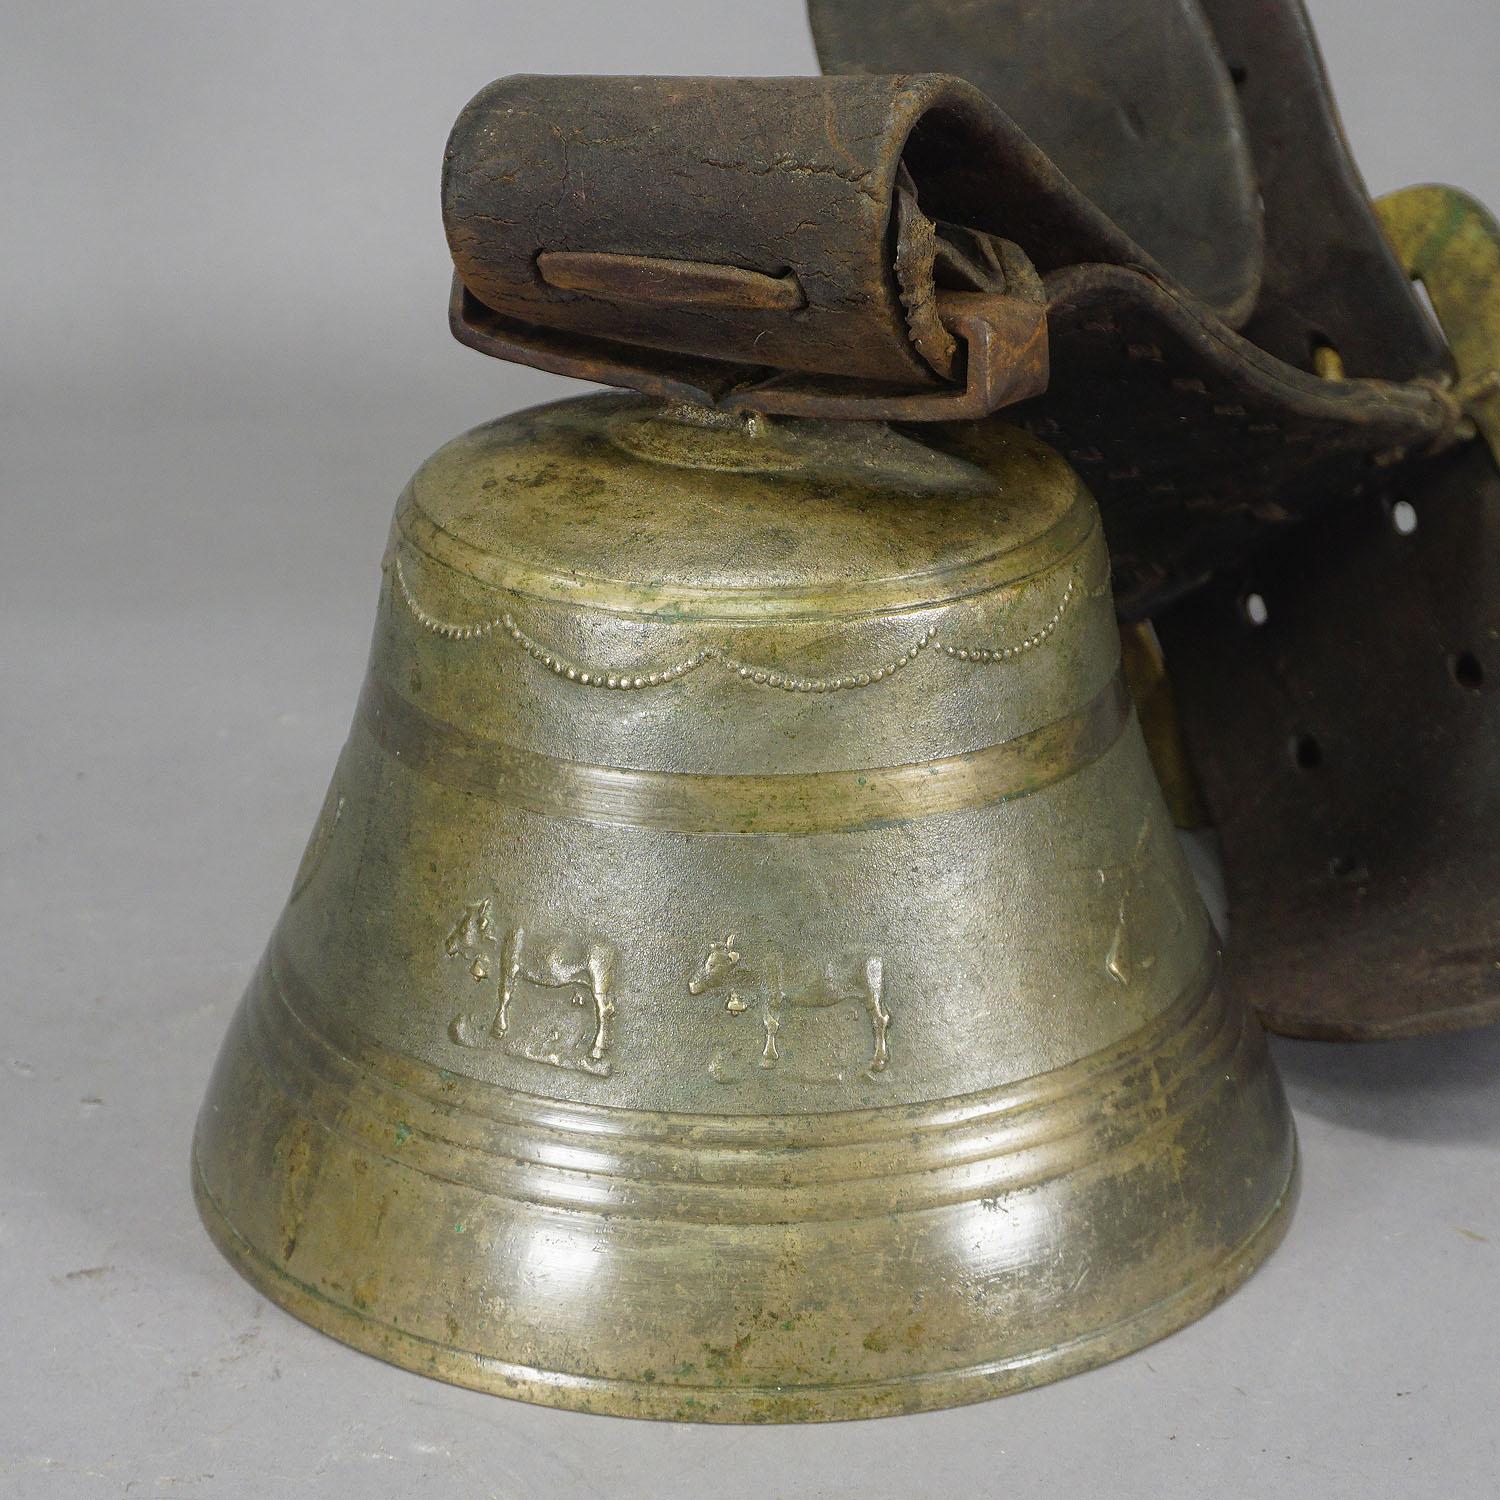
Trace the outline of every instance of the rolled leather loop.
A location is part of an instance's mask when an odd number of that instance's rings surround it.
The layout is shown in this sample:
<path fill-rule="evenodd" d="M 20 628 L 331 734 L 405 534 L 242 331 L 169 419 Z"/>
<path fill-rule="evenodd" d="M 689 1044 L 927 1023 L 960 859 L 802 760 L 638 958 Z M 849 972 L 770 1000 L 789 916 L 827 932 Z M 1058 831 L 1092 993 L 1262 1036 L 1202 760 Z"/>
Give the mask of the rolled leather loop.
<path fill-rule="evenodd" d="M 938 74 L 851 74 L 811 78 L 509 78 L 487 86 L 462 113 L 450 137 L 442 209 L 457 273 L 449 318 L 457 338 L 487 354 L 671 399 L 751 413 L 944 423 L 932 436 L 983 461 L 986 416 L 1002 408 L 1076 464 L 1105 511 L 1121 615 L 1135 619 L 1159 609 L 1275 530 L 1332 501 L 1377 490 L 1404 465 L 1456 440 L 1450 408 L 1431 378 L 1323 380 L 1304 362 L 1256 342 L 1256 317 L 1237 332 L 1263 274 L 1259 210 L 1242 215 L 1243 121 L 1232 108 L 1222 111 L 1230 160 L 1223 194 L 1189 195 L 1176 207 L 1161 252 L 1193 278 L 1179 282 L 1090 197 L 999 107 L 970 83 Z M 1182 247 L 1232 220 L 1245 238 L 1223 246 L 1221 275 Z M 1278 282 L 1289 253 L 1278 230 Z"/>
<path fill-rule="evenodd" d="M 914 124 L 950 91 L 968 93 L 966 86 L 940 80 L 515 78 L 493 82 L 462 112 L 449 143 L 443 189 L 445 223 L 456 266 L 465 285 L 484 306 L 528 323 L 741 364 L 837 374 L 901 385 L 933 385 L 938 379 L 909 340 L 889 243 L 900 154 Z M 589 292 L 546 271 L 549 259 L 600 253 L 687 265 L 698 278 L 710 266 L 798 287 L 801 296 L 779 307 L 747 290 L 743 301 L 649 295 L 639 276 L 629 298 L 623 282 Z"/>
<path fill-rule="evenodd" d="M 775 380 L 780 371 L 830 378 L 840 392 L 864 386 L 870 396 L 974 384 L 974 369 L 932 358 L 937 339 L 918 320 L 931 299 L 952 335 L 977 294 L 1007 305 L 979 309 L 1009 337 L 1003 360 L 1020 374 L 985 409 L 1034 394 L 1045 385 L 1040 290 L 1028 261 L 995 242 L 1023 239 L 1038 271 L 1083 260 L 1155 268 L 1149 257 L 1080 194 L 1004 113 L 959 79 L 929 76 L 833 78 L 510 78 L 491 84 L 463 111 L 451 135 L 444 173 L 444 220 L 461 287 L 455 322 L 527 343 L 523 330 L 547 330 L 536 351 L 554 368 L 618 378 L 633 367 L 675 372 L 714 391 Z"/>

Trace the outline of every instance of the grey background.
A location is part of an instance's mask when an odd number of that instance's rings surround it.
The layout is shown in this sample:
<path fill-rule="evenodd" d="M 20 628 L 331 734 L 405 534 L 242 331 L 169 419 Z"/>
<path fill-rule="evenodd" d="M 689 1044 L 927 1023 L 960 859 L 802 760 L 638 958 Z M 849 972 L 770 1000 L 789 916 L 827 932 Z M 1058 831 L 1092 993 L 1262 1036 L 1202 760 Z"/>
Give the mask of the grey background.
<path fill-rule="evenodd" d="M 456 110 L 487 79 L 511 71 L 802 73 L 814 67 L 798 0 L 551 0 L 425 3 L 7 0 L 0 15 L 0 421 L 0 1494 L 23 1496 L 153 1495 L 798 1497 L 1479 1495 L 1497 1491 L 1500 1031 L 1364 1050 L 1278 1043 L 1306 1154 L 1304 1198 L 1286 1245 L 1245 1289 L 1200 1324 L 1116 1366 L 1029 1394 L 951 1413 L 831 1428 L 740 1431 L 636 1424 L 538 1410 L 430 1383 L 342 1349 L 264 1303 L 221 1261 L 197 1226 L 186 1187 L 190 1126 L 217 1042 L 281 903 L 354 705 L 390 505 L 410 469 L 457 430 L 567 386 L 460 350 L 444 330 L 447 263 L 435 202 L 440 149 Z M 1491 0 L 1314 0 L 1325 49 L 1372 188 L 1442 175 L 1500 204 L 1500 13 Z"/>

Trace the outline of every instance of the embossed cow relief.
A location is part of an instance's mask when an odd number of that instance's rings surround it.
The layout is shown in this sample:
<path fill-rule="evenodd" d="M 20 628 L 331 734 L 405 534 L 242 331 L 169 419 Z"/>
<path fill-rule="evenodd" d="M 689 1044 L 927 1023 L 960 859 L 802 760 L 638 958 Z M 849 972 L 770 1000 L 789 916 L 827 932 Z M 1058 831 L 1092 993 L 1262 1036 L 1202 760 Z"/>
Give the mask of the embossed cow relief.
<path fill-rule="evenodd" d="M 448 957 L 466 959 L 470 976 L 493 996 L 493 1005 L 480 1012 L 460 1011 L 447 1028 L 452 1041 L 466 1047 L 496 1046 L 510 1055 L 568 1070 L 580 1070 L 607 1078 L 613 1069 L 609 1059 L 616 1005 L 610 989 L 617 958 L 616 949 L 594 938 L 538 934 L 518 925 L 502 931 L 496 924 L 491 898 L 468 903 L 444 941 Z M 574 1010 L 586 1013 L 587 1022 L 581 1026 Z"/>
<path fill-rule="evenodd" d="M 1156 963 L 1156 952 L 1142 947 L 1135 930 L 1147 930 L 1148 925 L 1139 921 L 1135 909 L 1141 898 L 1142 877 L 1151 867 L 1148 857 L 1154 829 L 1149 814 L 1142 819 L 1131 856 L 1124 862 L 1100 868 L 1097 873 L 1099 885 L 1115 915 L 1115 928 L 1104 957 L 1104 966 L 1111 979 L 1127 989 L 1137 976 L 1149 971 Z"/>
<path fill-rule="evenodd" d="M 891 1018 L 885 1002 L 884 960 L 878 955 L 838 956 L 821 965 L 805 963 L 789 966 L 781 952 L 769 952 L 753 963 L 744 957 L 736 934 L 731 933 L 722 941 L 714 941 L 686 984 L 691 995 L 724 995 L 724 1010 L 734 1018 L 755 1011 L 765 1034 L 758 1065 L 768 1069 L 777 1067 L 789 1045 L 782 1031 L 794 1012 L 807 1010 L 824 1011 L 853 1002 L 866 1012 L 872 1035 L 871 1052 L 863 1067 L 870 1073 L 882 1072 L 889 1062 L 888 1033 Z"/>

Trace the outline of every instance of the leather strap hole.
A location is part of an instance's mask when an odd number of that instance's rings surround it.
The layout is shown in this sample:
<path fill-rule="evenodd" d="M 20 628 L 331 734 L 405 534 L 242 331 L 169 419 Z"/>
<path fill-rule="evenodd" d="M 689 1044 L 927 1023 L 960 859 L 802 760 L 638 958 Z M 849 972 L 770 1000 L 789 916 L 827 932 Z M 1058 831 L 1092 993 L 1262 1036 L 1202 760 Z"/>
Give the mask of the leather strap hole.
<path fill-rule="evenodd" d="M 1416 531 L 1419 523 L 1417 511 L 1409 501 L 1403 499 L 1395 502 L 1391 507 L 1390 518 L 1394 530 L 1401 536 L 1409 536 Z"/>
<path fill-rule="evenodd" d="M 1485 679 L 1484 669 L 1477 657 L 1470 650 L 1463 650 L 1450 660 L 1450 669 L 1455 681 L 1466 690 L 1477 693 L 1482 689 Z"/>
<path fill-rule="evenodd" d="M 1323 751 L 1320 743 L 1312 734 L 1302 734 L 1293 738 L 1290 744 L 1290 753 L 1294 764 L 1301 770 L 1315 770 L 1323 765 Z"/>

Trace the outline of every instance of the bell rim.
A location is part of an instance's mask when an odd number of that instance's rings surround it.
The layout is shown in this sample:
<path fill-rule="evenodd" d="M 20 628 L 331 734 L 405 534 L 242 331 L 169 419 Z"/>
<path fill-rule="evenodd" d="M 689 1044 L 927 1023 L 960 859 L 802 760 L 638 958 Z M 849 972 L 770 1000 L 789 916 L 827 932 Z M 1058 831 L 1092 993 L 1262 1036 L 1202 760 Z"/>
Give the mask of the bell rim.
<path fill-rule="evenodd" d="M 280 1268 L 238 1234 L 204 1180 L 195 1141 L 191 1163 L 192 1195 L 202 1224 L 218 1250 L 251 1287 L 299 1321 L 346 1346 L 405 1371 L 482 1393 L 578 1413 L 650 1420 L 735 1425 L 783 1425 L 851 1421 L 956 1408 L 1020 1392 L 1094 1369 L 1145 1349 L 1205 1316 L 1251 1278 L 1285 1238 L 1301 1188 L 1301 1150 L 1293 1133 L 1287 1174 L 1278 1196 L 1256 1226 L 1202 1274 L 1156 1302 L 1113 1323 L 1042 1352 L 1020 1354 L 965 1367 L 851 1383 L 763 1386 L 683 1385 L 551 1371 L 443 1346 L 334 1301 Z"/>
<path fill-rule="evenodd" d="M 1298 1195 L 1297 1137 L 1257 1022 L 1212 982 L 1194 1009 L 1213 1037 L 1193 1039 L 1193 1011 L 1161 1037 L 1151 1024 L 1134 1034 L 1136 1065 L 1123 1067 L 1121 1102 L 1144 1086 L 1134 1105 L 1117 1111 L 1105 1089 L 1104 1114 L 1088 1128 L 989 1143 L 988 1166 L 1022 1165 L 1039 1152 L 1050 1167 L 1036 1180 L 970 1176 L 960 1192 L 906 1196 L 890 1181 L 874 1202 L 840 1202 L 830 1218 L 807 1211 L 795 1184 L 746 1184 L 757 1201 L 771 1192 L 782 1209 L 774 1219 L 694 1212 L 686 1182 L 675 1202 L 633 1204 L 634 1188 L 588 1210 L 536 1189 L 518 1193 L 467 1178 L 457 1157 L 437 1172 L 419 1159 L 398 1163 L 425 1135 L 409 1084 L 364 1069 L 362 1090 L 345 1077 L 285 1077 L 254 1032 L 264 993 L 264 972 L 243 1003 L 195 1134 L 191 1173 L 199 1213 L 216 1246 L 253 1287 L 319 1332 L 412 1372 L 498 1396 L 597 1414 L 722 1423 L 822 1422 L 909 1413 L 967 1404 L 1050 1382 L 1119 1359 L 1199 1318 L 1241 1285 L 1281 1240 Z M 466 1272 L 428 1258 L 437 1239 L 470 1241 L 482 1276 L 499 1237 L 591 1239 L 590 1219 L 610 1226 L 618 1263 L 643 1275 L 669 1241 L 679 1247 L 686 1281 L 701 1281 L 729 1233 L 755 1257 L 789 1224 L 824 1281 L 806 1284 L 775 1317 L 792 1321 L 761 1325 L 734 1298 L 698 1287 L 697 1326 L 611 1368 L 593 1368 L 566 1331 L 578 1318 L 552 1312 L 552 1294 L 533 1287 L 507 1329 L 483 1320 L 480 1347 L 457 1348 L 460 1302 L 473 1292 Z M 960 1314 L 961 1335 L 930 1341 L 919 1330 L 863 1317 L 868 1304 L 848 1265 L 870 1266 L 870 1247 L 895 1211 L 910 1250 L 886 1307 L 920 1306 L 928 1289 L 946 1297 L 954 1256 L 929 1264 L 919 1245 L 956 1247 L 994 1207 L 998 1235 L 1050 1186 L 1079 1221 L 1109 1222 L 1140 1190 L 1115 1193 L 1143 1164 L 1171 1176 L 1185 1146 L 1205 1182 L 1218 1181 L 1194 1238 L 1176 1249 L 1172 1222 L 1142 1217 L 1125 1258 L 1096 1278 L 1095 1307 L 1014 1308 L 1003 1291 Z M 424 1225 L 433 1239 L 381 1272 L 378 1244 L 386 1209 L 360 1215 L 352 1241 L 339 1226 L 349 1190 L 400 1203 L 397 1240 Z M 237 1094 L 270 1084 L 279 1101 L 270 1133 L 226 1156 L 225 1123 Z M 388 1146 L 373 1152 L 356 1094 L 393 1088 L 405 1114 Z M 797 1352 L 809 1314 L 846 1352 L 823 1361 Z M 1216 1081 L 1180 1097 L 1172 1081 L 1172 1046 L 1189 1041 L 1186 1083 Z M 1077 1090 L 1039 1102 L 1046 1122 L 1074 1123 Z M 689 1294 L 663 1285 L 649 1295 L 644 1327 Z M 738 1332 L 765 1336 L 755 1358 L 780 1364 L 740 1370 Z M 885 1110 L 819 1117 L 840 1137 Z M 1094 1070 L 1086 1058 L 1060 1072 L 1077 1085 Z M 255 1205 L 273 1181 L 274 1223 Z M 318 1100 L 343 1100 L 341 1120 L 331 1123 Z M 441 1135 L 456 1142 L 453 1100 Z M 296 1254 L 318 1283 L 283 1263 Z M 753 1139 L 764 1122 L 748 1116 L 744 1124 Z M 447 1339 L 436 1321 L 448 1307 Z"/>

